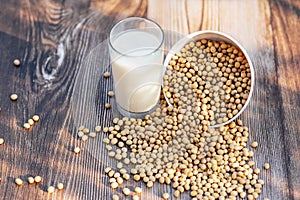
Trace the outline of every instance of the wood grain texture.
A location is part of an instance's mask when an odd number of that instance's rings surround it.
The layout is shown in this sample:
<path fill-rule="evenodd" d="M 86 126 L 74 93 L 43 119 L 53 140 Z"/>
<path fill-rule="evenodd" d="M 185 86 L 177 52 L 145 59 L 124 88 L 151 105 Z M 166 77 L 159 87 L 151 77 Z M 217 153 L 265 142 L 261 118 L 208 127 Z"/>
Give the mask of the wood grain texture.
<path fill-rule="evenodd" d="M 277 78 L 277 82 L 276 86 L 279 94 L 278 99 L 280 105 L 279 109 L 281 114 L 279 118 L 281 122 L 280 130 L 282 137 L 283 148 L 285 160 L 284 164 L 285 164 L 287 179 L 286 179 L 288 190 L 285 190 L 287 196 L 291 199 L 300 199 L 300 162 L 299 164 L 300 156 L 300 146 L 299 148 L 300 140 L 299 135 L 300 131 L 300 127 L 299 123 L 300 115 L 298 111 L 300 99 L 299 86 L 300 75 L 299 60 L 300 56 L 299 51 L 296 50 L 299 43 L 299 33 L 300 29 L 299 26 L 300 6 L 298 1 L 298 5 L 294 4 L 293 1 L 278 1 L 276 2 L 270 2 L 271 12 L 272 16 L 271 23 L 273 30 L 274 53 L 276 58 L 275 62 L 275 66 Z M 275 13 L 280 17 L 274 17 Z"/>
<path fill-rule="evenodd" d="M 300 103 L 300 70 L 299 65 L 300 57 L 298 49 L 299 41 L 299 25 L 300 5 L 298 1 L 286 0 L 221 0 L 174 0 L 147 0 L 97 0 L 93 1 L 55 0 L 16 0 L 8 1 L 0 0 L 0 108 L 0 137 L 5 138 L 5 144 L 0 147 L 0 199 L 65 199 L 70 200 L 111 199 L 112 193 L 121 193 L 121 188 L 114 192 L 109 188 L 108 177 L 103 174 L 104 167 L 117 164 L 108 157 L 102 142 L 103 135 L 99 135 L 96 139 L 83 143 L 75 135 L 80 124 L 93 129 L 95 125 L 107 126 L 115 115 L 113 105 L 112 110 L 105 110 L 103 105 L 107 102 L 115 103 L 113 98 L 108 98 L 107 91 L 113 89 L 112 79 L 105 79 L 100 75 L 105 71 L 110 71 L 106 38 L 111 28 L 118 20 L 131 16 L 143 16 L 154 20 L 162 26 L 166 34 L 166 46 L 167 50 L 180 38 L 186 34 L 200 30 L 216 30 L 224 32 L 234 37 L 245 47 L 254 64 L 256 76 L 255 89 L 251 103 L 240 117 L 250 129 L 250 141 L 257 140 L 261 145 L 255 152 L 256 165 L 261 168 L 265 162 L 270 162 L 271 171 L 262 171 L 261 177 L 267 182 L 259 199 L 266 197 L 273 199 L 300 199 L 300 127 L 299 123 Z M 128 181 L 129 187 L 142 186 L 144 190 L 141 199 L 160 199 L 163 192 L 170 191 L 172 187 L 155 184 L 153 188 L 147 190 L 144 184 Z M 13 182 L 16 177 L 25 178 L 37 175 L 43 176 L 43 183 L 36 185 L 17 187 Z M 21 125 L 35 114 L 40 114 L 41 120 L 30 130 L 25 132 Z M 49 185 L 55 185 L 59 182 L 65 183 L 65 189 L 48 196 L 46 190 Z M 9 98 L 10 93 L 18 93 L 19 100 L 13 103 Z M 18 57 L 22 64 L 19 68 L 13 66 L 12 61 Z M 76 145 L 82 148 L 80 155 L 75 155 L 72 151 Z M 191 199 L 186 192 L 180 199 Z"/>

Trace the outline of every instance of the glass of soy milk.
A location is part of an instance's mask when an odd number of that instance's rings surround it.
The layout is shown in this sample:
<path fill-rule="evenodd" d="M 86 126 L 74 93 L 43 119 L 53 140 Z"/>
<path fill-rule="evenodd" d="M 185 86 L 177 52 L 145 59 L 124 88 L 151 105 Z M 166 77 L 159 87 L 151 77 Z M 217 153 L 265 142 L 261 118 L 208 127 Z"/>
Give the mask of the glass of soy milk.
<path fill-rule="evenodd" d="M 111 30 L 108 41 L 114 82 L 115 95 L 118 109 L 121 114 L 128 117 L 143 117 L 153 111 L 159 102 L 163 70 L 163 53 L 164 33 L 160 26 L 155 22 L 148 19 L 136 17 L 130 17 L 118 22 Z"/>

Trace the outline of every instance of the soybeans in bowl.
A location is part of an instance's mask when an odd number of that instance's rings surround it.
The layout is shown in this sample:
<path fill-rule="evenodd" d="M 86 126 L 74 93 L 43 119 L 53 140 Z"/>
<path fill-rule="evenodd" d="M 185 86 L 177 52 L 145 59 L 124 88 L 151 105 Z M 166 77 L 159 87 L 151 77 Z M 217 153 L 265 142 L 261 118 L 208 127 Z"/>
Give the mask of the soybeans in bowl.
<path fill-rule="evenodd" d="M 177 42 L 168 54 L 164 63 L 165 68 L 163 82 L 163 92 L 167 102 L 173 107 L 181 107 L 183 102 L 190 105 L 191 111 L 196 118 L 200 115 L 201 119 L 210 122 L 209 127 L 218 127 L 229 123 L 236 119 L 245 109 L 249 102 L 253 91 L 254 81 L 254 70 L 250 58 L 243 47 L 233 38 L 223 33 L 214 31 L 200 31 L 191 34 Z"/>

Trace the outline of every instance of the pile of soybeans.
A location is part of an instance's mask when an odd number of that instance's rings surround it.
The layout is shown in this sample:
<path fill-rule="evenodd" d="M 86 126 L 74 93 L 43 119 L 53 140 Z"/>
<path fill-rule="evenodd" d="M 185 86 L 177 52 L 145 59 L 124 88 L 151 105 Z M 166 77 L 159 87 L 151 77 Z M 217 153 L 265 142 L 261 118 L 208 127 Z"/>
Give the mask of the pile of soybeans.
<path fill-rule="evenodd" d="M 255 167 L 255 163 L 252 159 L 254 152 L 247 148 L 247 143 L 249 134 L 248 129 L 240 120 L 233 121 L 226 125 L 216 128 L 210 126 L 225 122 L 234 117 L 241 109 L 247 100 L 251 85 L 251 78 L 249 65 L 242 52 L 236 47 L 221 41 L 203 40 L 189 43 L 182 48 L 180 53 L 174 55 L 169 63 L 164 78 L 163 91 L 170 104 L 162 97 L 158 109 L 143 119 L 129 118 L 125 117 L 121 119 L 115 118 L 112 126 L 102 129 L 107 135 L 103 140 L 109 155 L 118 161 L 117 166 L 106 167 L 105 171 L 110 178 L 111 187 L 116 188 L 126 180 L 132 178 L 136 181 L 143 181 L 148 187 L 152 187 L 155 182 L 171 185 L 174 189 L 173 196 L 178 198 L 184 191 L 189 192 L 191 199 L 235 199 L 239 198 L 256 199 L 261 192 L 264 181 L 259 178 L 260 169 Z M 171 197 L 167 194 L 160 195 L 165 199 Z M 130 194 L 125 187 L 126 195 Z M 118 199 L 118 196 L 114 195 L 113 199 Z M 134 195 L 134 199 L 138 199 L 138 195 Z"/>

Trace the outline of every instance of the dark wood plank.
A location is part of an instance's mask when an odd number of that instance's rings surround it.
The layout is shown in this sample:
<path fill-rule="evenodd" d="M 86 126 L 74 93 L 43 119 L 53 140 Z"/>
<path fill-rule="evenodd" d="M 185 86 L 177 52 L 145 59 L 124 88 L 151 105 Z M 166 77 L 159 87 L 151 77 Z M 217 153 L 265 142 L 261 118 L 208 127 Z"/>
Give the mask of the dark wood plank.
<path fill-rule="evenodd" d="M 299 139 L 300 127 L 299 122 L 300 116 L 299 112 L 300 108 L 300 88 L 299 84 L 300 76 L 300 70 L 299 66 L 300 62 L 300 55 L 298 50 L 298 45 L 300 42 L 299 33 L 300 29 L 299 25 L 300 15 L 300 5 L 293 1 L 287 1 L 279 0 L 277 1 L 270 1 L 271 13 L 272 16 L 271 23 L 273 30 L 274 52 L 276 59 L 274 60 L 276 69 L 277 81 L 275 86 L 278 92 L 278 96 L 277 100 L 280 105 L 278 108 L 281 114 L 278 119 L 281 123 L 280 131 L 283 143 L 282 150 L 284 151 L 285 157 L 284 163 L 287 171 L 287 183 L 288 189 L 286 192 L 286 196 L 290 199 L 299 199 L 300 197 L 299 190 L 300 192 L 300 162 L 299 164 L 300 156 L 300 137 Z"/>

